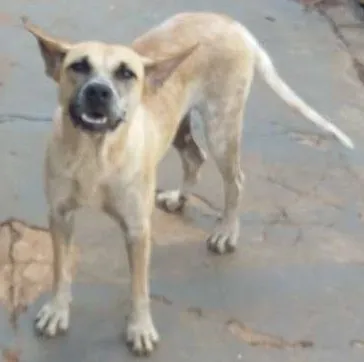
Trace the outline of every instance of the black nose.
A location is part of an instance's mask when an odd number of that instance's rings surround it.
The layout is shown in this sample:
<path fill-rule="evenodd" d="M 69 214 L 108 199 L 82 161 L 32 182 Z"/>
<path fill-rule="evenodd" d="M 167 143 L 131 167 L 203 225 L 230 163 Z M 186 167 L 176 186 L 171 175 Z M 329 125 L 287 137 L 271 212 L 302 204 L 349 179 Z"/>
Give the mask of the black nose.
<path fill-rule="evenodd" d="M 85 97 L 87 101 L 90 105 L 96 106 L 101 105 L 106 105 L 110 100 L 112 95 L 112 91 L 109 86 L 101 83 L 91 83 L 93 84 L 89 84 L 85 90 Z"/>

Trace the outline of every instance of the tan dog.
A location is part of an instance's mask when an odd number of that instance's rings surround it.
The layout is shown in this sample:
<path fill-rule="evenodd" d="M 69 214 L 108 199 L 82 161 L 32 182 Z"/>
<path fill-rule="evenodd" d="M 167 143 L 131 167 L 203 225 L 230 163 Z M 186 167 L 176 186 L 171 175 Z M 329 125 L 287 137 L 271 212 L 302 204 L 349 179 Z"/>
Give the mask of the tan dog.
<path fill-rule="evenodd" d="M 180 154 L 184 172 L 184 180 L 180 190 L 159 193 L 156 198 L 167 210 L 174 211 L 182 207 L 192 185 L 196 182 L 200 168 L 206 156 L 191 135 L 190 116 L 191 110 L 197 110 L 203 121 L 209 150 L 216 162 L 224 181 L 225 205 L 223 216 L 208 240 L 209 249 L 222 254 L 236 248 L 239 230 L 238 211 L 244 181 L 239 155 L 244 107 L 256 67 L 266 81 L 283 100 L 321 128 L 334 135 L 347 147 L 353 148 L 351 140 L 335 126 L 324 119 L 299 98 L 279 77 L 269 57 L 250 33 L 241 25 L 225 16 L 208 13 L 187 13 L 177 15 L 140 37 L 129 47 L 93 42 L 71 43 L 53 38 L 24 19 L 25 27 L 37 38 L 45 64 L 46 73 L 59 84 L 59 105 L 54 117 L 54 130 L 47 150 L 45 166 L 46 193 L 49 204 L 49 220 L 54 246 L 54 297 L 39 312 L 35 326 L 46 335 L 54 336 L 58 330 L 67 330 L 69 323 L 69 305 L 71 300 L 70 251 L 73 235 L 73 216 L 76 209 L 85 205 L 92 205 L 103 210 L 116 220 L 125 234 L 131 274 L 131 312 L 128 322 L 126 337 L 134 352 L 149 353 L 159 338 L 150 314 L 148 277 L 151 245 L 151 214 L 154 207 L 157 165 L 172 142 Z"/>

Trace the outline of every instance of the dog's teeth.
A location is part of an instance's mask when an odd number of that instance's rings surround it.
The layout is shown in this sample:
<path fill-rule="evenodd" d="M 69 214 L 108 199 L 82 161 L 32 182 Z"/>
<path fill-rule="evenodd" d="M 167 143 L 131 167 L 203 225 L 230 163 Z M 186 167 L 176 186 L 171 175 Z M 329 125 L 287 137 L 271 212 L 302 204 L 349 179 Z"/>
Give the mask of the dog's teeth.
<path fill-rule="evenodd" d="M 95 124 L 101 124 L 106 123 L 107 119 L 106 117 L 98 118 L 94 118 L 90 117 L 84 113 L 83 113 L 81 117 L 84 122 Z"/>

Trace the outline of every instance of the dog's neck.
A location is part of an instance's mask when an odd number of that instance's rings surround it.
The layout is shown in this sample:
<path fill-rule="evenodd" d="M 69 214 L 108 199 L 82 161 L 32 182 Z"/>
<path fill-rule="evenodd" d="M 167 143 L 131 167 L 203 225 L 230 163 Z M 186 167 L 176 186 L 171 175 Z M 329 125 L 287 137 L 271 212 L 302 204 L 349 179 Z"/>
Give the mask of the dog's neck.
<path fill-rule="evenodd" d="M 124 146 L 127 146 L 127 137 L 130 127 L 130 122 L 126 122 L 122 124 L 115 130 L 111 132 L 104 132 L 102 133 L 86 131 L 79 128 L 74 125 L 67 111 L 60 106 L 57 109 L 53 118 L 53 140 L 63 149 L 65 154 L 79 154 L 85 156 L 85 152 L 89 154 L 89 157 L 93 157 L 97 155 L 102 155 L 101 157 L 106 160 L 109 156 L 110 150 L 117 148 L 121 157 L 122 155 Z"/>
<path fill-rule="evenodd" d="M 85 131 L 75 127 L 67 112 L 62 107 L 58 107 L 55 113 L 53 121 L 54 125 L 53 130 L 53 141 L 63 149 L 65 157 L 70 154 L 75 155 L 77 154 L 86 161 L 87 158 L 91 159 L 98 158 L 101 164 L 106 164 L 120 165 L 126 157 L 137 157 L 144 146 L 144 141 L 145 133 L 151 135 L 152 128 L 146 126 L 144 109 L 141 105 L 133 115 L 133 119 L 128 119 L 117 127 L 114 131 L 102 133 L 94 133 Z"/>

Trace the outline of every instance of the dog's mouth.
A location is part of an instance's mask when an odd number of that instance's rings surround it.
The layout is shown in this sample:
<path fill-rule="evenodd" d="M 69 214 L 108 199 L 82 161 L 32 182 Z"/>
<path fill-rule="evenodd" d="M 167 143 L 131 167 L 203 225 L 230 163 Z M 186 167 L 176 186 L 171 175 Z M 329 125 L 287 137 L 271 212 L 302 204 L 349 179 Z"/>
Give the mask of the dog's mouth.
<path fill-rule="evenodd" d="M 81 107 L 71 104 L 69 108 L 69 112 L 70 118 L 73 123 L 75 127 L 80 128 L 86 131 L 95 132 L 99 132 L 112 131 L 116 129 L 118 125 L 124 122 L 125 112 L 121 114 L 113 114 L 107 115 L 102 113 L 96 112 L 88 112 L 82 111 Z"/>
<path fill-rule="evenodd" d="M 87 115 L 86 113 L 82 113 L 81 118 L 83 122 L 90 124 L 98 125 L 102 125 L 107 123 L 108 119 L 106 116 L 104 116 L 97 114 Z"/>

